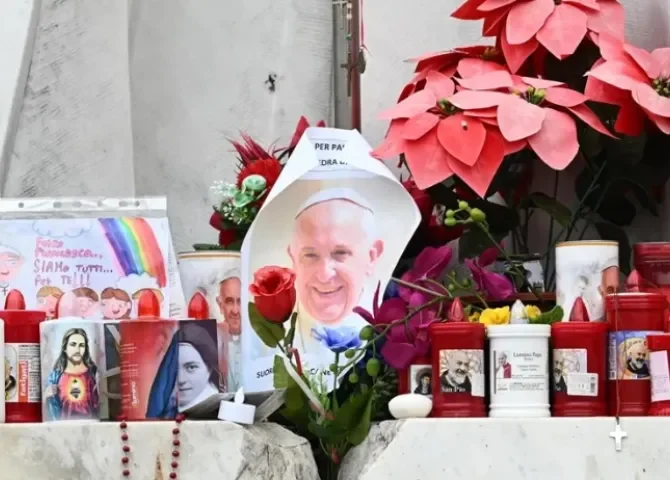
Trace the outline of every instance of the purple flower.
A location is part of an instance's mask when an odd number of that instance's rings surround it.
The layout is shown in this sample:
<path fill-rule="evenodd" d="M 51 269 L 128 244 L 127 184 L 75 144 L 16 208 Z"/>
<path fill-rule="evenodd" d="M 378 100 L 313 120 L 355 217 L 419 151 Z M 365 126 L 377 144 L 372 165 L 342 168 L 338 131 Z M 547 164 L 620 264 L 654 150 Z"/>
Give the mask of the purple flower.
<path fill-rule="evenodd" d="M 498 248 L 489 248 L 480 254 L 479 258 L 473 259 L 465 259 L 464 262 L 471 273 L 474 281 L 477 285 L 479 289 L 486 293 L 487 298 L 494 301 L 499 300 L 504 300 L 514 293 L 514 288 L 512 283 L 507 277 L 502 274 L 492 272 L 486 268 L 496 260 L 498 253 Z"/>
<path fill-rule="evenodd" d="M 391 327 L 385 335 L 386 341 L 381 349 L 381 353 L 387 364 L 396 369 L 406 369 L 416 357 L 427 355 L 430 346 L 427 329 L 430 324 L 438 319 L 434 310 L 423 309 L 405 321 Z M 406 301 L 401 298 L 396 297 L 385 300 L 378 308 L 378 288 L 373 303 L 373 312 L 371 313 L 360 307 L 355 307 L 354 312 L 360 315 L 378 331 L 395 322 L 403 319 L 409 314 L 409 306 Z"/>
<path fill-rule="evenodd" d="M 323 328 L 323 333 L 313 328 L 311 331 L 313 337 L 319 341 L 334 353 L 342 353 L 348 350 L 360 347 L 362 342 L 359 337 L 359 332 L 352 328 L 342 327 L 337 329 Z"/>
<path fill-rule="evenodd" d="M 402 275 L 401 279 L 406 282 L 417 284 L 422 287 L 426 288 L 439 294 L 445 294 L 445 289 L 427 280 L 437 281 L 440 277 L 451 260 L 453 254 L 452 249 L 446 245 L 438 248 L 432 247 L 427 247 L 417 256 L 411 269 Z M 415 307 L 421 306 L 432 298 L 430 294 L 413 289 L 399 284 L 398 289 L 400 297 L 404 299 L 410 306 Z"/>

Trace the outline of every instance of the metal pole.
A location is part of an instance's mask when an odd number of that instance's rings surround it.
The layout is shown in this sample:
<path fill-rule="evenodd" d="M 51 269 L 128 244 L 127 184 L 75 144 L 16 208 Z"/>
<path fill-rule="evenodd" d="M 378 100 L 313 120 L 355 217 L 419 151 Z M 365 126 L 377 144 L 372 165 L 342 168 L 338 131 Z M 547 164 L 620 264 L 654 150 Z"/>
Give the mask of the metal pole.
<path fill-rule="evenodd" d="M 364 71 L 365 65 L 364 53 L 361 46 L 361 0 L 351 0 L 350 6 L 351 10 L 351 28 L 349 56 L 349 72 L 351 116 L 351 120 L 352 128 L 362 131 L 361 118 L 361 75 Z"/>
<path fill-rule="evenodd" d="M 332 82 L 334 113 L 335 128 L 351 129 L 352 125 L 351 108 L 349 90 L 349 22 L 347 18 L 347 14 L 348 0 L 332 0 L 333 36 L 332 42 L 333 46 L 333 75 Z"/>

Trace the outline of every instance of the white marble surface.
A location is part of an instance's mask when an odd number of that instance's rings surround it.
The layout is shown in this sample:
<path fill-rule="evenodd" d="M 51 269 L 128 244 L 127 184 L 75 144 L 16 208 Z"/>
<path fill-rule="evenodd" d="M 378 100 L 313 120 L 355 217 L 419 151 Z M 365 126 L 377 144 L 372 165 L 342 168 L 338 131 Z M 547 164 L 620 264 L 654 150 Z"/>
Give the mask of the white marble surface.
<path fill-rule="evenodd" d="M 670 453 L 670 418 L 656 417 L 652 418 L 621 418 L 621 426 L 628 436 L 623 441 L 622 451 L 616 452 L 614 440 L 608 435 L 616 428 L 614 418 L 515 419 L 427 419 L 384 422 L 373 427 L 367 440 L 344 458 L 339 480 L 433 480 L 437 479 L 460 480 L 667 480 L 669 476 L 668 460 Z"/>
<path fill-rule="evenodd" d="M 187 422 L 182 423 L 178 478 L 182 480 L 319 480 L 316 467 L 309 444 L 303 439 L 274 424 L 267 423 L 244 428 L 227 422 Z M 0 478 L 22 480 L 36 479 L 45 480 L 116 480 L 123 478 L 121 474 L 122 443 L 120 439 L 121 432 L 118 423 L 77 424 L 50 424 L 0 425 Z M 131 464 L 131 480 L 167 480 L 170 470 L 173 422 L 147 422 L 143 423 L 129 423 L 128 429 Z"/>

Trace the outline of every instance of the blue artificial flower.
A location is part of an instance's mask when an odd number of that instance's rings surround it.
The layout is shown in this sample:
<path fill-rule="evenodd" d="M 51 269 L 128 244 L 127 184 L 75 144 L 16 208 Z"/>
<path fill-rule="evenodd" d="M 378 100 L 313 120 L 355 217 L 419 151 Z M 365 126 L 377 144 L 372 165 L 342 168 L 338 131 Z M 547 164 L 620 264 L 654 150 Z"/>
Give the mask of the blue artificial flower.
<path fill-rule="evenodd" d="M 359 331 L 355 329 L 347 327 L 342 327 L 337 329 L 323 328 L 323 333 L 313 328 L 311 331 L 313 338 L 319 341 L 334 353 L 341 353 L 347 350 L 354 349 L 360 347 L 362 343 L 359 337 Z"/>
<path fill-rule="evenodd" d="M 400 296 L 398 287 L 396 283 L 392 281 L 390 281 L 387 286 L 384 293 L 383 298 L 383 300 Z"/>

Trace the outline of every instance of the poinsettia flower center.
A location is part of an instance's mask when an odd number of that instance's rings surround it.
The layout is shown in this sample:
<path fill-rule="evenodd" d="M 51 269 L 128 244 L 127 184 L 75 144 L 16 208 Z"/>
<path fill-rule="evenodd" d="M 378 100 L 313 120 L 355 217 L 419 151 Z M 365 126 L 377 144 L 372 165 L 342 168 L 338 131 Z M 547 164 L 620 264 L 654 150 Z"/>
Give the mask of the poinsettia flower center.
<path fill-rule="evenodd" d="M 501 52 L 495 47 L 487 47 L 484 51 L 481 57 L 484 60 L 491 60 L 495 59 L 499 57 Z"/>
<path fill-rule="evenodd" d="M 661 96 L 666 97 L 670 97 L 670 77 L 660 77 L 655 79 L 652 83 L 654 90 Z"/>
<path fill-rule="evenodd" d="M 440 113 L 446 116 L 451 116 L 457 113 L 461 110 L 456 107 L 447 99 L 442 99 L 438 101 L 437 105 Z"/>
<path fill-rule="evenodd" d="M 554 0 L 554 4 L 557 5 L 559 5 L 563 2 L 560 0 Z"/>
<path fill-rule="evenodd" d="M 536 105 L 540 105 L 544 100 L 546 96 L 546 90 L 537 88 L 530 86 L 523 92 L 520 91 L 514 92 L 523 99 L 532 104 Z"/>

